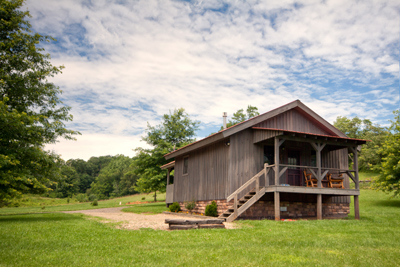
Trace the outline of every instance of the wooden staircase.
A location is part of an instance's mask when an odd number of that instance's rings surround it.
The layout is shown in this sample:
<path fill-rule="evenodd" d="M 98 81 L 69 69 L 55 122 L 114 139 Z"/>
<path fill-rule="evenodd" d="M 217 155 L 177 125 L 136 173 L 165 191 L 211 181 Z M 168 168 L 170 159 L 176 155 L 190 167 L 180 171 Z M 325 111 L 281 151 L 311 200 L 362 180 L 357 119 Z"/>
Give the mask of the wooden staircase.
<path fill-rule="evenodd" d="M 260 194 L 262 193 L 257 194 L 254 189 L 248 193 L 238 201 L 237 208 L 237 214 L 235 214 L 235 210 L 233 206 L 229 208 L 222 214 L 217 218 L 221 219 L 225 219 L 226 222 L 230 222 L 234 220 L 239 216 L 251 206 L 264 195 L 265 191 L 264 187 L 263 189 L 264 193 Z"/>
<path fill-rule="evenodd" d="M 265 193 L 266 187 L 259 187 L 260 177 L 264 175 L 265 181 L 265 185 L 268 186 L 268 181 L 267 176 L 270 168 L 264 167 L 265 168 L 245 183 L 227 198 L 227 202 L 234 200 L 233 206 L 229 208 L 217 218 L 223 219 L 227 222 L 232 222 L 244 212 L 261 198 Z M 238 200 L 238 195 L 245 191 L 248 190 L 244 196 Z M 255 181 L 255 186 L 250 190 L 247 189 L 251 186 Z M 271 165 L 268 167 L 272 167 Z"/>

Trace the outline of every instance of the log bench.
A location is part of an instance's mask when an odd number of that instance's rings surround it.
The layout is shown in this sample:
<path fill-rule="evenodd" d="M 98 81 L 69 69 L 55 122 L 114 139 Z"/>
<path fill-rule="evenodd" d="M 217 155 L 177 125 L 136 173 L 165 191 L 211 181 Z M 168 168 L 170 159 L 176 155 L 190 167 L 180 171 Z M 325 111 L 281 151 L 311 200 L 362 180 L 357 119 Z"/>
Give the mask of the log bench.
<path fill-rule="evenodd" d="M 225 225 L 223 224 L 224 220 L 220 219 L 208 219 L 196 220 L 176 219 L 166 219 L 164 223 L 169 224 L 169 229 L 172 230 L 182 230 L 195 229 L 208 228 L 206 229 L 215 228 L 225 228 Z"/>

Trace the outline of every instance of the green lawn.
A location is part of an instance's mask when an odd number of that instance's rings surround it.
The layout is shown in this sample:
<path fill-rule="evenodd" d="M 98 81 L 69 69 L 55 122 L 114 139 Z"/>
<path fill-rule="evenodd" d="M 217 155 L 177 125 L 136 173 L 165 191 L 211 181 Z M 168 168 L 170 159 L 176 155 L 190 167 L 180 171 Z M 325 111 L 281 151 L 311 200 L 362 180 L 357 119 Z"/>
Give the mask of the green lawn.
<path fill-rule="evenodd" d="M 381 174 L 377 173 L 363 172 L 359 172 L 359 179 L 360 181 L 365 180 L 373 180 L 379 176 Z"/>
<path fill-rule="evenodd" d="M 67 204 L 66 199 L 61 199 L 43 198 L 35 196 L 29 196 L 34 199 L 37 198 L 36 202 L 44 204 L 42 205 L 35 205 L 23 207 L 0 208 L 0 215 L 9 214 L 41 213 L 44 212 L 68 211 L 77 210 L 93 209 L 113 207 L 118 207 L 120 202 L 122 206 L 126 206 L 126 203 L 140 201 L 140 202 L 147 201 L 152 201 L 155 199 L 151 196 L 154 194 L 138 194 L 134 195 L 128 196 L 107 200 L 98 201 L 98 206 L 92 207 L 91 202 L 79 203 L 75 203 Z M 157 193 L 157 201 L 165 201 L 165 193 Z M 28 203 L 36 201 L 34 200 L 30 201 L 27 201 Z M 146 199 L 142 200 L 143 196 Z"/>
<path fill-rule="evenodd" d="M 368 190 L 362 190 L 360 198 L 360 207 L 361 221 L 356 221 L 352 213 L 347 220 L 337 220 L 278 222 L 265 220 L 257 221 L 242 221 L 236 222 L 243 227 L 235 230 L 217 229 L 207 229 L 184 231 L 158 231 L 146 229 L 137 231 L 116 229 L 111 226 L 78 214 L 63 214 L 59 213 L 47 214 L 11 215 L 0 216 L 0 266 L 178 266 L 317 266 L 400 266 L 400 199 L 390 199 L 384 193 Z"/>

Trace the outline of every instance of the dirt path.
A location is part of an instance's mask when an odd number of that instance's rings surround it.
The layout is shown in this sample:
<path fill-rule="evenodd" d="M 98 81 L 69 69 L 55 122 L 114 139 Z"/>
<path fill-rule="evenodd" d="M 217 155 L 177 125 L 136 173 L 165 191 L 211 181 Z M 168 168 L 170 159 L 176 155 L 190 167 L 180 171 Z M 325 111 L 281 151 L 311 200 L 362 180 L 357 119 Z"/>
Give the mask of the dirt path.
<path fill-rule="evenodd" d="M 66 211 L 63 213 L 81 213 L 87 215 L 99 217 L 108 219 L 112 221 L 119 222 L 123 222 L 120 228 L 126 229 L 137 230 L 141 228 L 151 228 L 157 230 L 168 230 L 168 224 L 165 224 L 165 219 L 199 219 L 197 218 L 193 218 L 176 215 L 164 214 L 149 215 L 132 213 L 130 212 L 122 212 L 121 210 L 127 207 L 118 207 L 114 208 L 107 208 L 90 210 L 70 211 Z M 231 229 L 235 228 L 232 223 L 224 223 L 227 229 Z"/>

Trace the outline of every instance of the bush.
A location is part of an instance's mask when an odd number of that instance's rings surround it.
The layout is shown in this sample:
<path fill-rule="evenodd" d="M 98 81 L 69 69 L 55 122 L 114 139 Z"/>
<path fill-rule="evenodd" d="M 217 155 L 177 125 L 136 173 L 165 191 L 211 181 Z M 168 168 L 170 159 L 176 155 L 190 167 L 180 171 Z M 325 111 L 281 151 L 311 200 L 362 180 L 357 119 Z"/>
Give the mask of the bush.
<path fill-rule="evenodd" d="M 77 194 L 75 197 L 78 202 L 87 202 L 88 200 L 87 196 L 85 195 L 87 194 L 84 194 L 80 193 L 82 194 Z"/>
<path fill-rule="evenodd" d="M 96 198 L 91 204 L 93 206 L 98 206 L 98 202 Z"/>
<path fill-rule="evenodd" d="M 145 200 L 145 196 L 144 198 L 143 196 L 141 200 Z"/>
<path fill-rule="evenodd" d="M 217 205 L 215 201 L 212 201 L 211 204 L 207 205 L 205 211 L 205 215 L 208 216 L 217 217 L 218 215 L 217 209 Z"/>
<path fill-rule="evenodd" d="M 180 206 L 178 202 L 175 202 L 169 206 L 170 213 L 171 212 L 177 212 L 181 211 L 181 210 Z"/>
<path fill-rule="evenodd" d="M 196 204 L 196 201 L 194 200 L 190 201 L 185 203 L 185 208 L 191 212 L 193 212 L 191 211 L 195 208 Z"/>
<path fill-rule="evenodd" d="M 97 200 L 97 196 L 93 194 L 91 194 L 91 196 L 90 194 L 88 198 L 90 202 L 91 201 Z"/>

